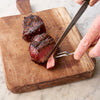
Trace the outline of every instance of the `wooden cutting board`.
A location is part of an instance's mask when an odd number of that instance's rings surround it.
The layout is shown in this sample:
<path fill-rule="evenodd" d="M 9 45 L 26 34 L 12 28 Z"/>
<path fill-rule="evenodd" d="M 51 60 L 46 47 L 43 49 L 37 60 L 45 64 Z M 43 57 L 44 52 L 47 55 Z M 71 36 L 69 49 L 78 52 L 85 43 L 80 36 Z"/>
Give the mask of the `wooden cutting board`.
<path fill-rule="evenodd" d="M 2 58 L 4 66 L 5 76 L 6 82 L 8 89 L 12 91 L 14 93 L 18 93 L 35 90 L 50 87 L 59 85 L 80 80 L 89 78 L 92 76 L 94 69 L 95 65 L 91 59 L 90 59 L 86 53 L 79 62 L 73 59 L 73 56 L 64 57 L 59 59 L 56 59 L 56 65 L 54 69 L 50 70 L 45 69 L 44 67 L 39 65 L 32 62 L 29 53 L 29 43 L 26 43 L 22 38 L 22 23 L 25 16 L 30 15 L 27 13 L 31 13 L 30 5 L 28 0 L 17 0 L 17 5 L 20 11 L 23 15 L 19 15 L 6 17 L 0 18 L 0 42 Z M 52 9 L 39 12 L 33 13 L 31 14 L 40 16 L 43 20 L 46 26 L 47 32 L 48 33 L 57 41 L 57 40 L 61 35 L 71 20 L 70 16 L 65 8 L 56 8 Z M 61 51 L 65 51 L 66 50 L 70 52 L 73 52 L 76 48 L 80 41 L 81 37 L 75 25 L 66 37 L 60 46 L 59 46 Z"/>

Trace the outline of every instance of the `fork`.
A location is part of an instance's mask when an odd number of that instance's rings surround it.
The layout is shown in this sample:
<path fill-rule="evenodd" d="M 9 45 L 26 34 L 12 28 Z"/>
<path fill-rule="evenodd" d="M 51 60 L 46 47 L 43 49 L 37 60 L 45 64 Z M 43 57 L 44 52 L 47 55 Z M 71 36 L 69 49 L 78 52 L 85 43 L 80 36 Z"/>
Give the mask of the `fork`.
<path fill-rule="evenodd" d="M 64 52 L 57 53 L 55 57 L 56 58 L 61 58 L 61 57 L 73 55 L 75 52 L 71 52 L 71 53 L 67 51 L 62 51 Z M 88 48 L 87 52 L 89 52 L 97 43 L 97 41 L 95 42 Z"/>
<path fill-rule="evenodd" d="M 65 51 L 63 52 L 57 53 L 55 58 L 58 58 L 66 56 L 73 55 L 74 53 L 75 52 L 70 53 L 70 52 Z"/>

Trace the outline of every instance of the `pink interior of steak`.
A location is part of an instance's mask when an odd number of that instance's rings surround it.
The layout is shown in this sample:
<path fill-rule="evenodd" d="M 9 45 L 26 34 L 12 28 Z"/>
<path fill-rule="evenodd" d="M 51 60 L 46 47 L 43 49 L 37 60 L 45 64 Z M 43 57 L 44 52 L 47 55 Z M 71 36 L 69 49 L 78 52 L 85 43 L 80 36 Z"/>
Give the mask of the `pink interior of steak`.
<path fill-rule="evenodd" d="M 30 54 L 32 58 L 32 60 L 33 60 L 38 63 L 44 63 L 47 59 L 47 57 L 53 48 L 55 44 L 55 42 L 53 38 L 48 34 L 47 33 L 44 33 L 37 35 L 33 38 L 33 42 L 30 43 L 30 49 L 29 47 L 30 51 Z"/>
<path fill-rule="evenodd" d="M 37 61 L 38 61 L 38 57 L 39 53 L 37 49 L 31 45 L 30 45 L 29 49 L 31 57 L 32 60 Z"/>
<path fill-rule="evenodd" d="M 39 63 L 44 63 L 46 61 L 49 54 L 54 46 L 54 44 L 50 44 L 52 45 L 49 45 L 43 48 L 39 51 L 37 51 L 37 49 L 31 46 L 30 49 L 30 53 L 33 61 L 35 61 Z"/>
<path fill-rule="evenodd" d="M 55 54 L 52 54 L 48 60 L 46 66 L 47 69 L 50 69 L 54 67 L 55 65 L 55 60 L 53 56 Z"/>
<path fill-rule="evenodd" d="M 40 62 L 44 63 L 46 61 L 49 54 L 54 46 L 54 44 L 50 44 L 52 45 L 48 45 L 48 46 L 43 48 L 39 53 L 39 54 L 38 58 Z"/>

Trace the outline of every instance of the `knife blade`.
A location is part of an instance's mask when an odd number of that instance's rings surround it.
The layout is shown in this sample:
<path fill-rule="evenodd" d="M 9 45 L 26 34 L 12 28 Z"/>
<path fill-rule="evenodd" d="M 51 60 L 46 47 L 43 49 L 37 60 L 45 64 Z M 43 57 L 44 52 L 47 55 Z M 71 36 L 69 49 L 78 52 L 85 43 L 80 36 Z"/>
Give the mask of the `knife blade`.
<path fill-rule="evenodd" d="M 85 0 L 81 7 L 72 20 L 66 29 L 58 40 L 54 47 L 50 53 L 48 57 L 49 58 L 55 50 L 60 44 L 63 40 L 65 37 L 76 23 L 81 16 L 87 8 L 89 3 L 89 0 Z M 47 60 L 48 60 L 48 59 L 47 58 Z"/>

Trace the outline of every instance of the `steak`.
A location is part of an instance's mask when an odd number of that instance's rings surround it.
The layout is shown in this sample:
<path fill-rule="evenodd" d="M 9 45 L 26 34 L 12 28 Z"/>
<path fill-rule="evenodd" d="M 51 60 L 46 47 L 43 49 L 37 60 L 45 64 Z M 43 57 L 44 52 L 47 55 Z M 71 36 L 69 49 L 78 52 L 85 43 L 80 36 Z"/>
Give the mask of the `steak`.
<path fill-rule="evenodd" d="M 54 67 L 55 65 L 55 60 L 53 56 L 54 56 L 54 52 L 48 60 L 47 62 L 47 58 L 54 47 L 55 46 L 55 42 L 53 38 L 48 34 L 46 33 L 46 29 L 43 21 L 39 16 L 33 15 L 29 15 L 29 16 L 24 18 L 23 25 L 23 39 L 28 42 L 30 42 L 29 50 L 31 58 L 31 60 L 39 64 L 46 65 L 46 68 L 49 69 Z"/>
<path fill-rule="evenodd" d="M 55 41 L 54 40 L 50 35 L 46 33 L 41 33 L 43 34 L 39 34 L 35 36 L 34 37 L 32 40 L 32 42 L 30 44 L 29 49 L 31 57 L 31 59 L 37 63 L 42 64 L 46 62 L 47 60 L 47 58 L 49 54 L 55 45 Z M 53 57 L 53 56 L 54 55 L 50 56 Z M 53 65 L 52 67 L 54 67 Z M 49 67 L 48 68 L 49 70 Z"/>
<path fill-rule="evenodd" d="M 48 60 L 46 66 L 47 69 L 50 69 L 54 67 L 55 66 L 55 62 L 54 55 L 53 53 Z"/>
<path fill-rule="evenodd" d="M 46 32 L 46 29 L 43 21 L 39 16 L 33 15 L 29 15 L 28 17 L 24 17 L 23 26 L 23 39 L 28 42 L 32 42 L 32 37 L 33 39 L 35 35 L 40 34 Z"/>

